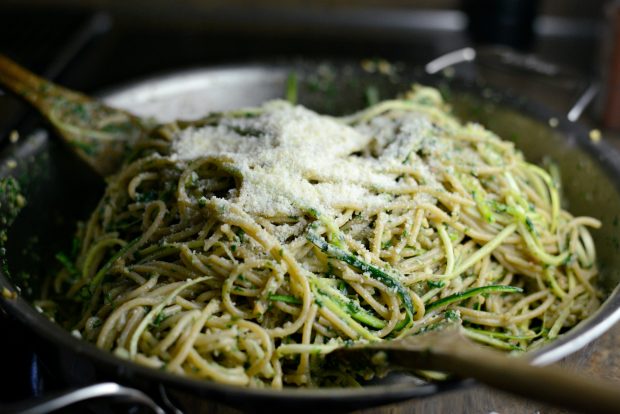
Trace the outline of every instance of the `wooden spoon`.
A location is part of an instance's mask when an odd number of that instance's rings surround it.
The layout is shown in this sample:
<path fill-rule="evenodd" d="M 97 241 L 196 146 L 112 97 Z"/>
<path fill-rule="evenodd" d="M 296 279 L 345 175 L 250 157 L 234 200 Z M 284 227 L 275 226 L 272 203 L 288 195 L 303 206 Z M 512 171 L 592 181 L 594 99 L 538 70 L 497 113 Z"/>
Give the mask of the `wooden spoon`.
<path fill-rule="evenodd" d="M 113 108 L 80 93 L 54 84 L 32 73 L 0 53 L 0 84 L 33 106 L 51 123 L 62 139 L 74 149 L 76 153 L 101 175 L 106 176 L 117 171 L 128 152 L 138 138 L 147 134 L 156 126 L 153 122 L 136 116 L 122 110 Z"/>
<path fill-rule="evenodd" d="M 336 350 L 333 355 L 344 358 L 362 358 L 357 363 L 368 363 L 382 359 L 377 357 L 377 352 L 384 352 L 387 365 L 398 369 L 421 370 L 431 370 L 450 373 L 463 378 L 473 378 L 494 388 L 532 399 L 574 410 L 590 413 L 620 413 L 620 384 L 604 381 L 552 366 L 538 367 L 530 365 L 526 357 L 513 357 L 496 350 L 476 344 L 464 336 L 460 325 L 455 325 L 417 335 L 413 335 L 400 339 L 367 344 L 362 344 Z"/>

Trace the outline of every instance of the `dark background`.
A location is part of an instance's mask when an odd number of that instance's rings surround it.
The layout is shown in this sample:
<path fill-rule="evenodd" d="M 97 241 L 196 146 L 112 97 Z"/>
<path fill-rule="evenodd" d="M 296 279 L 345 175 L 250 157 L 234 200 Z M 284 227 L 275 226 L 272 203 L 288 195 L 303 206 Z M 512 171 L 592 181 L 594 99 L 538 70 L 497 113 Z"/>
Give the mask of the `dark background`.
<path fill-rule="evenodd" d="M 507 44 L 575 68 L 588 75 L 596 75 L 601 69 L 601 48 L 606 29 L 605 11 L 613 2 L 598 0 L 585 1 L 575 0 L 471 0 L 431 0 L 287 1 L 132 0 L 4 0 L 0 4 L 0 50 L 39 71 L 47 69 L 69 37 L 80 29 L 86 15 L 101 12 L 106 18 L 97 28 L 106 35 L 99 42 L 93 62 L 96 72 L 67 81 L 74 87 L 95 88 L 154 72 L 187 66 L 278 55 L 307 55 L 360 57 L 381 56 L 389 59 L 410 60 L 428 59 L 473 42 Z"/>
<path fill-rule="evenodd" d="M 366 58 L 379 57 L 421 64 L 444 53 L 469 45 L 505 45 L 525 53 L 532 53 L 571 71 L 582 81 L 596 79 L 606 82 L 609 74 L 609 48 L 613 43 L 613 32 L 608 16 L 615 2 L 599 0 L 437 0 L 288 1 L 278 0 L 267 1 L 235 0 L 228 1 L 190 0 L 3 0 L 0 4 L 0 51 L 35 71 L 66 85 L 89 93 L 145 76 L 182 68 L 229 62 L 272 59 L 276 57 Z M 18 117 L 15 102 L 0 98 L 0 135 L 6 135 Z M 602 113 L 605 94 L 601 94 L 594 119 Z M 571 100 L 580 91 L 574 90 L 565 100 Z M 583 82 L 568 86 L 579 89 Z"/>

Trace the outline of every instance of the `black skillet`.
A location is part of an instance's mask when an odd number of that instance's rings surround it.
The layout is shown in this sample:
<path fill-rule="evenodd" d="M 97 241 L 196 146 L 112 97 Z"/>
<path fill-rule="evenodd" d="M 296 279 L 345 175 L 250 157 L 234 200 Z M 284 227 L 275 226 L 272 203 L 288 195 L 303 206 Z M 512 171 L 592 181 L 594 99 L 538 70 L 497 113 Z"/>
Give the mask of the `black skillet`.
<path fill-rule="evenodd" d="M 292 72 L 297 78 L 299 102 L 320 112 L 342 114 L 363 108 L 373 96 L 388 98 L 406 90 L 415 82 L 437 86 L 448 97 L 460 118 L 479 121 L 506 139 L 513 139 L 531 161 L 539 161 L 547 155 L 557 161 L 563 174 L 564 194 L 574 214 L 593 215 L 603 221 L 603 229 L 594 234 L 602 270 L 601 283 L 610 296 L 598 312 L 559 339 L 530 355 L 533 364 L 551 363 L 579 349 L 609 328 L 620 316 L 620 295 L 615 288 L 620 280 L 620 263 L 617 216 L 620 212 L 620 157 L 605 141 L 593 142 L 589 137 L 589 130 L 537 104 L 508 93 L 501 93 L 480 85 L 426 74 L 405 66 L 382 67 L 345 63 L 287 62 L 275 64 L 251 64 L 201 69 L 159 77 L 126 86 L 104 95 L 110 103 L 127 107 L 142 115 L 167 113 L 168 117 L 198 116 L 205 111 L 257 104 L 267 99 L 283 97 Z M 124 361 L 74 337 L 38 313 L 28 300 L 39 293 L 44 276 L 57 269 L 53 254 L 68 246 L 77 220 L 86 218 L 102 193 L 101 179 L 56 139 L 44 132 L 23 138 L 0 154 L 0 177 L 15 176 L 21 184 L 28 203 L 9 230 L 6 251 L 8 269 L 0 272 L 0 290 L 21 291 L 17 298 L 0 297 L 2 308 L 41 339 L 35 345 L 46 364 L 69 385 L 80 386 L 111 380 L 157 395 L 172 395 L 190 405 L 209 400 L 252 411 L 292 409 L 299 412 L 355 410 L 430 395 L 449 388 L 462 386 L 467 382 L 455 381 L 438 384 L 421 383 L 411 377 L 402 376 L 359 389 L 289 389 L 277 391 L 241 388 L 184 378 Z M 549 119 L 558 120 L 554 129 L 549 126 Z"/>

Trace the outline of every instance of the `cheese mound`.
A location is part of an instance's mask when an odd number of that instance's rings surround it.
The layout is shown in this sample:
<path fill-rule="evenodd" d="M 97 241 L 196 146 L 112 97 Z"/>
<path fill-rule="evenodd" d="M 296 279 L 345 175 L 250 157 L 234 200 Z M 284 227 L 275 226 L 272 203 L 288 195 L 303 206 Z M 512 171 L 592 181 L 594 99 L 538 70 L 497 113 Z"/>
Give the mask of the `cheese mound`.
<path fill-rule="evenodd" d="M 215 126 L 190 127 L 178 132 L 172 146 L 172 159 L 187 161 L 208 157 L 218 157 L 224 168 L 241 178 L 240 187 L 230 194 L 247 213 L 271 217 L 281 215 L 295 216 L 310 208 L 331 214 L 344 206 L 356 205 L 361 209 L 381 206 L 393 197 L 386 190 L 395 185 L 399 174 L 389 171 L 391 166 L 400 166 L 407 155 L 402 149 L 416 147 L 412 140 L 420 140 L 433 134 L 434 127 L 426 118 L 418 116 L 399 126 L 403 130 L 392 143 L 381 142 L 391 137 L 394 125 L 384 118 L 374 124 L 353 127 L 334 117 L 321 115 L 301 106 L 294 106 L 284 101 L 272 101 L 262 106 L 263 112 L 255 116 L 236 118 L 224 118 Z M 415 167 L 431 183 L 434 179 L 427 165 L 422 164 Z M 381 148 L 381 154 L 372 154 L 372 148 Z"/>

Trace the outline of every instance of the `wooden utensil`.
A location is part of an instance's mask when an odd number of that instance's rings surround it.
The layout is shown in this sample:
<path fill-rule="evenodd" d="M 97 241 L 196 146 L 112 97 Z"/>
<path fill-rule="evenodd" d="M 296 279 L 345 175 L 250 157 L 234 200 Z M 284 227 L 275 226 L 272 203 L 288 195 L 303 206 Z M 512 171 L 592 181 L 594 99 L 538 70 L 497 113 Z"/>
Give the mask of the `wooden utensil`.
<path fill-rule="evenodd" d="M 141 118 L 119 109 L 113 108 L 82 94 L 60 86 L 39 77 L 0 53 L 0 84 L 37 109 L 53 126 L 63 140 L 73 148 L 75 152 L 101 175 L 106 176 L 116 171 L 135 141 L 153 129 L 157 125 L 147 119 Z"/>
<path fill-rule="evenodd" d="M 615 384 L 551 366 L 539 367 L 529 365 L 527 357 L 514 357 L 487 347 L 481 346 L 464 337 L 460 325 L 451 326 L 397 340 L 358 345 L 337 350 L 334 354 L 336 357 L 353 358 L 363 358 L 365 362 L 383 360 L 377 357 L 377 352 L 383 352 L 390 367 L 412 370 L 433 370 L 450 373 L 463 378 L 473 378 L 480 382 L 500 390 L 570 409 L 590 413 L 620 413 L 620 384 Z"/>

